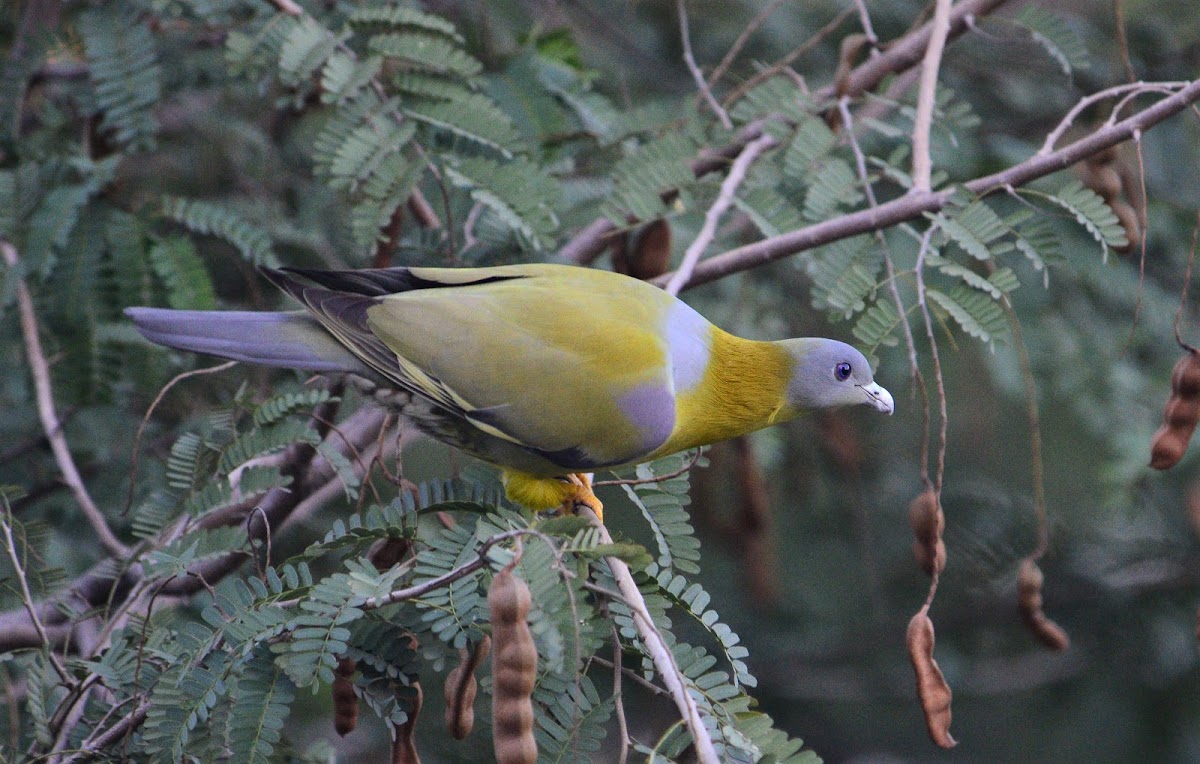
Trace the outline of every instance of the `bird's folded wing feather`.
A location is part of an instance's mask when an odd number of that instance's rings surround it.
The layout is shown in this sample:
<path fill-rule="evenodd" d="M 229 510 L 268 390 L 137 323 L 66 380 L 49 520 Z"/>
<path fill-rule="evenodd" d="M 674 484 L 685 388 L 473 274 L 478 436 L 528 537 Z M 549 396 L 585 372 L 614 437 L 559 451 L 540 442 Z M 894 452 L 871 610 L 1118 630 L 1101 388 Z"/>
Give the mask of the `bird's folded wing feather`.
<path fill-rule="evenodd" d="M 670 298 L 657 289 L 606 274 L 545 266 L 517 266 L 477 271 L 494 277 L 463 284 L 466 270 L 410 269 L 426 286 L 379 298 L 365 313 L 370 332 L 396 355 L 400 373 L 429 397 L 461 414 L 482 430 L 546 454 L 573 452 L 570 458 L 600 465 L 633 461 L 656 449 L 669 435 L 675 418 L 667 349 L 661 326 Z M 445 287 L 427 288 L 439 280 Z"/>

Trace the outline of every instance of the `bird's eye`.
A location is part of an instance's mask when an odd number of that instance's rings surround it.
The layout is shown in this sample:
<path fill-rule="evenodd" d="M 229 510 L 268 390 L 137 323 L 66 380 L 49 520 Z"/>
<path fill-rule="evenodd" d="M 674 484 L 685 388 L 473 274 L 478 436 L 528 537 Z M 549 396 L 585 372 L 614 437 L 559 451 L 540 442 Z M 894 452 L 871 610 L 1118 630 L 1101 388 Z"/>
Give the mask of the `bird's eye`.
<path fill-rule="evenodd" d="M 850 377 L 852 372 L 852 368 L 850 364 L 845 362 L 841 362 L 836 365 L 834 370 L 834 374 L 837 380 L 844 381 Z"/>

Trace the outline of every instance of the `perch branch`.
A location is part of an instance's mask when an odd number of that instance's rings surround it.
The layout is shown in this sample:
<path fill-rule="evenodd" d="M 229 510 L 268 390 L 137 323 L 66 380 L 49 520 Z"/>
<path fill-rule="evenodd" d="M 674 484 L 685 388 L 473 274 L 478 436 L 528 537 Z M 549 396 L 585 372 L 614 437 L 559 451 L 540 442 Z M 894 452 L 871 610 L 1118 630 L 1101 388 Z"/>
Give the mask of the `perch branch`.
<path fill-rule="evenodd" d="M 627 564 L 615 557 L 606 557 L 623 600 L 631 611 L 636 628 L 642 641 L 684 721 L 692 735 L 697 759 L 703 764 L 716 764 L 720 761 L 707 728 L 704 724 L 695 700 L 687 690 L 683 676 L 671 652 L 649 613 L 642 595 Z M 613 540 L 607 529 L 589 508 L 581 508 L 578 514 L 590 520 L 599 531 L 601 543 L 612 544 Z"/>

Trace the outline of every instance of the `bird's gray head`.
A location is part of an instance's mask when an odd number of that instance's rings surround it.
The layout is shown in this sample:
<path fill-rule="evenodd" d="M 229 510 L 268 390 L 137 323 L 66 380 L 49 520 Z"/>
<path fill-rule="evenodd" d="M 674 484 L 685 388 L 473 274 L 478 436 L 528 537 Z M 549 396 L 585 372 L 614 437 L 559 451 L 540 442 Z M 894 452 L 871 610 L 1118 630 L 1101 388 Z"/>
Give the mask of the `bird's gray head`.
<path fill-rule="evenodd" d="M 816 338 L 801 338 L 782 341 L 794 360 L 794 368 L 788 391 L 789 402 L 799 409 L 814 409 L 863 404 L 869 405 L 881 412 L 891 414 L 894 410 L 893 396 L 874 381 L 871 368 L 863 354 L 850 345 L 836 340 Z"/>

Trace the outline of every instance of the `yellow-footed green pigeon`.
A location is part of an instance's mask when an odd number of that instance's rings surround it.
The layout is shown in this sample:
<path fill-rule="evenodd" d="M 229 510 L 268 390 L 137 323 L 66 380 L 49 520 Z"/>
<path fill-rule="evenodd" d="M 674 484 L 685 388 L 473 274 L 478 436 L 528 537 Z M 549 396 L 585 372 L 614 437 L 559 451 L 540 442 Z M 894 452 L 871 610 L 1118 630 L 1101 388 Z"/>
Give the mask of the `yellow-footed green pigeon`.
<path fill-rule="evenodd" d="M 747 433 L 819 409 L 863 403 L 890 415 L 894 406 L 891 394 L 875 382 L 866 358 L 852 346 L 831 339 L 799 338 L 770 342 L 741 339 L 716 327 L 684 302 L 646 282 L 611 272 L 563 265 L 529 264 L 481 268 L 393 268 L 343 271 L 263 269 L 266 276 L 305 307 L 297 312 L 236 312 L 130 308 L 126 312 L 146 338 L 161 345 L 254 363 L 319 372 L 345 372 L 400 390 L 403 414 L 429 435 L 502 468 L 509 498 L 539 511 L 580 501 L 599 510 L 586 473 L 640 462 Z"/>

